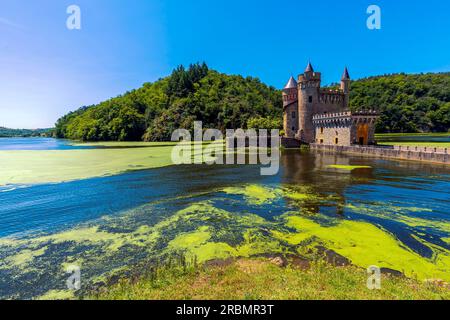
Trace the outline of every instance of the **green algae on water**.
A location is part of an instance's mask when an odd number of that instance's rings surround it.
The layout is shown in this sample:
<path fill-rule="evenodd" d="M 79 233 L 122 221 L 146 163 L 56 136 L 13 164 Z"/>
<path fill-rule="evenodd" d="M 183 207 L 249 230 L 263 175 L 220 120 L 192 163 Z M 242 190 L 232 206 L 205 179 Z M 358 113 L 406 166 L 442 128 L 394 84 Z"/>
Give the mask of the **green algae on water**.
<path fill-rule="evenodd" d="M 171 157 L 172 146 L 159 146 L 147 148 L 110 148 L 96 149 L 62 150 L 8 151 L 0 151 L 0 157 L 2 165 L 0 167 L 0 186 L 12 184 L 27 184 L 56 183 L 98 177 L 114 175 L 128 171 L 163 167 L 173 165 Z"/>
<path fill-rule="evenodd" d="M 302 203 L 317 203 L 321 202 L 322 203 L 337 200 L 333 195 L 321 195 L 315 192 L 311 188 L 307 186 L 297 185 L 288 185 L 281 188 L 281 192 L 284 197 L 291 200 Z"/>
<path fill-rule="evenodd" d="M 450 234 L 450 222 L 443 220 L 438 220 L 426 219 L 411 215 L 411 213 L 426 213 L 433 212 L 433 210 L 428 208 L 408 207 L 402 207 L 393 205 L 386 203 L 379 202 L 377 203 L 373 203 L 361 205 L 353 204 L 351 203 L 346 205 L 345 208 L 351 211 L 361 214 L 372 216 L 383 219 L 396 221 L 411 227 L 424 229 L 431 228 Z"/>
<path fill-rule="evenodd" d="M 245 185 L 241 187 L 227 188 L 227 193 L 243 195 L 243 199 L 232 199 L 233 202 L 251 204 L 271 208 L 279 197 L 293 201 L 292 209 L 301 212 L 289 212 L 270 220 L 252 213 L 250 209 L 243 211 L 228 211 L 216 206 L 215 199 L 199 201 L 190 201 L 188 205 L 172 212 L 160 211 L 153 205 L 146 205 L 115 217 L 111 217 L 70 230 L 32 238 L 0 240 L 2 251 L 7 252 L 5 270 L 22 282 L 28 278 L 37 278 L 50 274 L 55 276 L 53 283 L 49 283 L 39 294 L 47 292 L 47 297 L 64 297 L 64 292 L 52 290 L 68 277 L 61 270 L 69 264 L 82 264 L 84 278 L 86 282 L 99 281 L 106 283 L 107 275 L 116 275 L 124 272 L 134 264 L 149 258 L 162 261 L 171 254 L 181 252 L 196 259 L 200 263 L 215 259 L 235 258 L 277 253 L 288 254 L 303 253 L 318 245 L 322 245 L 350 259 L 355 265 L 365 268 L 371 265 L 386 267 L 404 272 L 407 276 L 421 279 L 436 278 L 450 280 L 450 262 L 448 250 L 419 239 L 425 245 L 433 252 L 432 258 L 427 259 L 412 251 L 387 231 L 370 223 L 344 220 L 329 216 L 325 226 L 319 218 L 301 214 L 312 203 L 316 206 L 327 205 L 327 201 L 334 201 L 333 195 L 323 195 L 306 186 L 284 185 L 278 188 L 261 185 Z M 392 214 L 400 214 L 408 211 L 401 207 L 392 207 Z M 360 210 L 359 206 L 349 204 L 347 210 Z M 223 198 L 222 190 L 217 190 L 217 199 Z M 418 208 L 411 208 L 412 212 L 419 213 Z M 383 210 L 375 206 L 368 209 Z"/>
<path fill-rule="evenodd" d="M 447 250 L 434 248 L 434 255 L 433 259 L 427 259 L 419 255 L 406 247 L 387 232 L 369 223 L 345 220 L 341 221 L 333 226 L 325 227 L 306 218 L 291 214 L 286 214 L 284 218 L 287 226 L 296 230 L 294 233 L 289 233 L 277 231 L 273 232 L 274 236 L 278 238 L 294 245 L 299 244 L 308 239 L 317 238 L 321 244 L 330 249 L 351 260 L 355 265 L 366 268 L 372 265 L 394 269 L 405 273 L 408 277 L 417 278 L 423 280 L 430 278 L 437 278 L 446 280 L 450 279 L 449 268 L 450 270 L 450 252 Z"/>
<path fill-rule="evenodd" d="M 36 258 L 42 256 L 46 253 L 47 247 L 43 247 L 41 248 L 36 250 L 32 250 L 26 249 L 22 251 L 18 254 L 6 258 L 6 265 L 8 265 L 13 267 L 22 268 L 26 267 L 26 265 L 33 261 Z"/>
<path fill-rule="evenodd" d="M 203 262 L 214 259 L 224 259 L 234 255 L 235 249 L 228 244 L 219 242 L 208 242 L 211 238 L 211 232 L 208 227 L 202 226 L 198 230 L 188 233 L 179 235 L 168 244 L 168 249 L 176 251 L 183 250 L 196 257 L 198 262 L 202 263 Z"/>
<path fill-rule="evenodd" d="M 244 241 L 234 246 L 224 242 L 217 242 L 211 241 L 211 230 L 206 227 L 200 227 L 199 229 L 193 232 L 179 235 L 174 240 L 169 243 L 168 248 L 176 252 L 180 251 L 196 257 L 198 262 L 202 263 L 210 260 L 219 259 L 224 259 L 232 257 L 249 257 L 264 253 L 272 253 L 283 252 L 282 247 L 280 242 L 273 239 L 266 239 L 260 234 L 260 230 L 254 229 L 246 231 L 243 236 L 244 237 Z"/>
<path fill-rule="evenodd" d="M 231 187 L 223 190 L 225 193 L 230 194 L 243 195 L 249 205 L 258 205 L 258 206 L 271 204 L 276 200 L 280 198 L 284 198 L 300 202 L 323 202 L 333 200 L 336 198 L 331 195 L 325 195 L 327 196 L 320 195 L 312 191 L 310 187 L 306 186 L 291 185 L 287 185 L 281 188 L 273 188 L 268 186 L 258 185 L 247 185 L 240 187 Z"/>
<path fill-rule="evenodd" d="M 235 187 L 225 188 L 223 191 L 228 194 L 243 195 L 246 199 L 249 204 L 256 205 L 269 204 L 280 196 L 280 191 L 275 189 L 263 186 L 257 185 L 248 185 L 241 187 Z"/>
<path fill-rule="evenodd" d="M 371 166 L 353 165 L 329 165 L 326 167 L 330 168 L 342 170 L 348 171 L 352 171 L 358 169 L 369 169 L 373 168 Z"/>

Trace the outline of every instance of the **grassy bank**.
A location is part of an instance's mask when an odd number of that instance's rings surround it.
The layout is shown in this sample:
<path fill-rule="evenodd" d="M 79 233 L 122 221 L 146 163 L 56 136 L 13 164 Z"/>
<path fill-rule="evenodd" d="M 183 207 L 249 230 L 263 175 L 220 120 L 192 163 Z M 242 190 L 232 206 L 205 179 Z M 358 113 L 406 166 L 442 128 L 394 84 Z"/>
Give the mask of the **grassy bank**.
<path fill-rule="evenodd" d="M 415 146 L 419 147 L 442 148 L 450 148 L 450 142 L 403 142 L 399 141 L 395 142 L 388 141 L 382 142 L 384 141 L 379 141 L 378 144 L 380 145 L 401 146 L 410 146 L 415 147 Z"/>
<path fill-rule="evenodd" d="M 397 133 L 395 134 L 377 134 L 376 137 L 377 142 L 381 145 L 413 146 L 422 147 L 450 148 L 450 133 Z"/>
<path fill-rule="evenodd" d="M 398 300 L 421 299 L 433 300 L 438 299 L 450 299 L 450 290 L 442 286 L 390 275 L 382 275 L 382 290 L 368 290 L 367 285 L 367 273 L 363 269 L 352 266 L 336 267 L 320 261 L 312 263 L 290 261 L 287 267 L 281 267 L 266 258 L 258 259 L 239 259 L 228 264 L 211 266 L 198 269 L 166 269 L 159 271 L 156 277 L 145 277 L 135 281 L 124 280 L 115 285 L 105 288 L 101 292 L 88 297 L 88 299 L 113 300 L 158 300 L 162 299 L 177 300 L 243 299 L 270 300 L 286 299 L 293 300 L 377 299 Z"/>

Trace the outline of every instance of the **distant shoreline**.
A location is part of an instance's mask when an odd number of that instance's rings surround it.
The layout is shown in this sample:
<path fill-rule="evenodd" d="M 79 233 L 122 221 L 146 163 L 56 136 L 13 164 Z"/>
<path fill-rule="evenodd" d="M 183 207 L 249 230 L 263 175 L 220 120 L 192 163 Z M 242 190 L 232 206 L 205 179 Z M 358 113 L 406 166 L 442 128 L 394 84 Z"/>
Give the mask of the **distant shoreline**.
<path fill-rule="evenodd" d="M 53 128 L 33 129 L 14 129 L 2 127 L 0 127 L 0 138 L 22 138 L 43 137 L 52 137 L 54 129 Z"/>

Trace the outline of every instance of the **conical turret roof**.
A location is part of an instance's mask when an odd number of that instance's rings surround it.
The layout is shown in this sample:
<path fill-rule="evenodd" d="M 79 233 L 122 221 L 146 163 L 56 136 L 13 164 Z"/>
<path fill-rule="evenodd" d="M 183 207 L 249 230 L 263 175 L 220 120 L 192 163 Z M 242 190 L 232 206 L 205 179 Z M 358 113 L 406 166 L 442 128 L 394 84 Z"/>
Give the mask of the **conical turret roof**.
<path fill-rule="evenodd" d="M 350 80 L 349 72 L 348 71 L 348 70 L 346 66 L 343 74 L 341 80 Z"/>
<path fill-rule="evenodd" d="M 297 87 L 297 83 L 293 76 L 291 76 L 289 80 L 285 86 L 284 89 L 298 88 Z"/>
<path fill-rule="evenodd" d="M 305 70 L 305 72 L 314 72 L 314 68 L 312 66 L 311 62 L 309 62 Z"/>

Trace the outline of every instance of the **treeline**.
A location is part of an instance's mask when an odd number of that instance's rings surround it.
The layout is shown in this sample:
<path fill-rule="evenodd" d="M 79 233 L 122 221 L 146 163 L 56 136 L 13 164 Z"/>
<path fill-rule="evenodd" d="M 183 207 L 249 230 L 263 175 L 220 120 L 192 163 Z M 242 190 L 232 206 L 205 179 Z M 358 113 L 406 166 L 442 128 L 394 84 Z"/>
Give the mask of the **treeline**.
<path fill-rule="evenodd" d="M 203 121 L 203 128 L 215 128 L 223 130 L 237 128 L 247 128 L 248 123 L 260 123 L 261 117 L 265 121 L 273 121 L 275 126 L 280 127 L 282 116 L 282 105 L 281 92 L 262 83 L 256 78 L 222 74 L 209 69 L 207 64 L 192 64 L 188 69 L 181 66 L 174 70 L 170 76 L 153 83 L 146 83 L 140 88 L 94 106 L 84 107 L 61 118 L 57 121 L 55 131 L 57 137 L 88 141 L 114 140 L 125 141 L 130 140 L 163 141 L 170 140 L 173 130 L 180 128 L 191 129 L 195 120 Z"/>
<path fill-rule="evenodd" d="M 0 127 L 0 137 L 4 138 L 7 137 L 48 137 L 52 136 L 52 129 L 13 129 L 2 127 Z"/>
<path fill-rule="evenodd" d="M 437 74 L 418 74 L 414 75 L 400 74 L 381 76 L 362 79 L 352 82 L 351 89 L 350 105 L 352 110 L 367 108 L 372 108 L 380 111 L 381 117 L 377 124 L 377 133 L 405 133 L 428 132 L 448 132 L 450 128 L 450 73 L 439 73 Z"/>
<path fill-rule="evenodd" d="M 232 129 L 241 128 L 282 128 L 282 106 L 281 91 L 266 85 L 256 78 L 222 74 L 209 69 L 207 64 L 192 64 L 187 69 L 180 65 L 170 76 L 152 83 L 146 83 L 141 88 L 93 106 L 84 107 L 68 114 L 57 121 L 55 131 L 56 137 L 87 141 L 117 140 L 122 141 L 130 140 L 161 141 L 169 140 L 173 131 L 179 128 L 192 129 L 194 120 L 202 120 L 204 128 Z M 380 111 L 381 117 L 377 124 L 377 132 L 447 132 L 450 127 L 450 73 L 413 75 L 399 74 L 374 77 L 353 81 L 352 85 L 350 103 L 352 110 L 372 108 Z"/>

